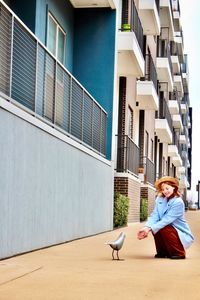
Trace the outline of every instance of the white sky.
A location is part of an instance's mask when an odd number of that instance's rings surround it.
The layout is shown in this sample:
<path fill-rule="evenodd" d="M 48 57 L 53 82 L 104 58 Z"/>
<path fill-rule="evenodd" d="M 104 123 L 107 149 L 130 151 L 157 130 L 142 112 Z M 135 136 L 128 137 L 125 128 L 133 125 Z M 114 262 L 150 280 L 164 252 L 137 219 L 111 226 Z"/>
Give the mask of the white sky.
<path fill-rule="evenodd" d="M 192 155 L 192 189 L 195 190 L 198 180 L 200 180 L 200 101 L 199 97 L 200 91 L 200 31 L 198 30 L 200 21 L 200 0 L 179 0 L 180 5 L 181 17 L 181 22 L 183 30 L 184 44 L 184 53 L 188 54 L 189 66 L 189 89 L 190 105 L 193 109 L 193 132 Z"/>

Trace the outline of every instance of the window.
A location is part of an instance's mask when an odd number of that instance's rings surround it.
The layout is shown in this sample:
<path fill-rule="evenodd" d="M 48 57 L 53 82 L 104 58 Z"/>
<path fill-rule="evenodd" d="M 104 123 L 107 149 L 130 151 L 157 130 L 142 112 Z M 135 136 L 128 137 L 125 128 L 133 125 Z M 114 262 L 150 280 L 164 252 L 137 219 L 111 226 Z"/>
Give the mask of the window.
<path fill-rule="evenodd" d="M 48 26 L 47 43 L 47 47 L 52 54 L 63 64 L 64 64 L 65 48 L 66 37 L 66 33 L 64 31 L 57 22 L 51 14 L 49 12 L 48 17 Z"/>
<path fill-rule="evenodd" d="M 133 138 L 133 111 L 129 105 L 128 110 L 128 135 L 132 140 Z"/>

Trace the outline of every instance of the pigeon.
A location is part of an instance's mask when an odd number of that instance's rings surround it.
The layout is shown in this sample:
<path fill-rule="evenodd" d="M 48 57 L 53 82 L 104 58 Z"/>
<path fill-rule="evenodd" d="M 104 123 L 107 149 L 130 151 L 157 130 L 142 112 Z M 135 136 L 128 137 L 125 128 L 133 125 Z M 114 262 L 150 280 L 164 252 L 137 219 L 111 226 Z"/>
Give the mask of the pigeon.
<path fill-rule="evenodd" d="M 125 236 L 126 235 L 122 232 L 121 232 L 117 239 L 113 241 L 109 241 L 104 244 L 111 245 L 109 246 L 113 249 L 112 254 L 113 261 L 114 260 L 120 260 L 118 255 L 118 251 L 122 248 L 124 242 Z M 115 259 L 114 255 L 114 251 L 117 251 L 117 259 Z"/>

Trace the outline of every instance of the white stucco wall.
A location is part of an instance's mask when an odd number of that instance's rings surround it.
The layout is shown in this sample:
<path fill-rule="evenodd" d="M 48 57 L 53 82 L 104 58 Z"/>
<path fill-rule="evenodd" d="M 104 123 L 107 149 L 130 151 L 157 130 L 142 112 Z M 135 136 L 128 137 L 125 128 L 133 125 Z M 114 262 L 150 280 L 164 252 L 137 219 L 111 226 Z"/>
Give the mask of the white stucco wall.
<path fill-rule="evenodd" d="M 38 127 L 10 112 L 0 107 L 0 172 L 1 176 L 0 185 L 0 258 L 8 257 L 16 254 L 51 245 L 103 232 L 112 229 L 113 215 L 113 173 L 111 163 L 95 155 L 90 155 L 88 151 L 83 151 Z"/>

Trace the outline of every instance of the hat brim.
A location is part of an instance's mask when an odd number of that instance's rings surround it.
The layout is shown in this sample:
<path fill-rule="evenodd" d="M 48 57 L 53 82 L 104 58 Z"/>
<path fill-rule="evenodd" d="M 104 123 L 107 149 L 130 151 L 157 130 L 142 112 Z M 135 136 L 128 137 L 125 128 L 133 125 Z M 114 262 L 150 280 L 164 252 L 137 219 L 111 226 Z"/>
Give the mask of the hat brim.
<path fill-rule="evenodd" d="M 161 185 L 161 184 L 166 183 L 166 182 L 170 184 L 171 183 L 172 185 L 177 187 L 177 188 L 179 187 L 179 183 L 178 179 L 175 178 L 170 176 L 165 176 L 161 178 L 156 181 L 155 184 L 156 189 L 160 189 Z"/>

